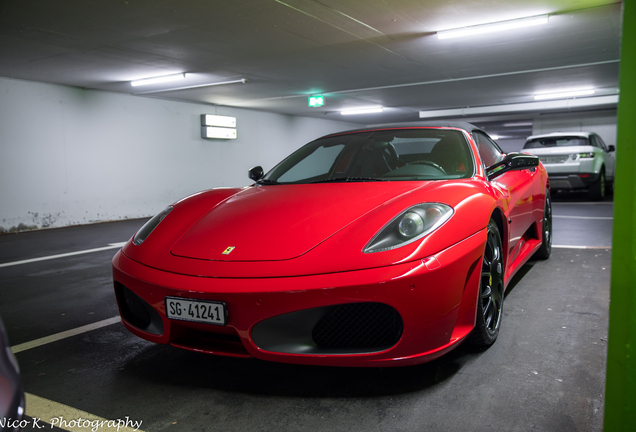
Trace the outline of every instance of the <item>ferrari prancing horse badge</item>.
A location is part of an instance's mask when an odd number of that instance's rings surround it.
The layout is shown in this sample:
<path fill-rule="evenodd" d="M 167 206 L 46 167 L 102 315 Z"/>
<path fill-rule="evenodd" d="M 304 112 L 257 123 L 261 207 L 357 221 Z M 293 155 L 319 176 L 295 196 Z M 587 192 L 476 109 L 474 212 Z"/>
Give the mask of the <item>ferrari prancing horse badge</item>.
<path fill-rule="evenodd" d="M 224 255 L 228 255 L 236 248 L 233 246 L 229 246 L 231 247 L 227 247 L 222 253 Z"/>

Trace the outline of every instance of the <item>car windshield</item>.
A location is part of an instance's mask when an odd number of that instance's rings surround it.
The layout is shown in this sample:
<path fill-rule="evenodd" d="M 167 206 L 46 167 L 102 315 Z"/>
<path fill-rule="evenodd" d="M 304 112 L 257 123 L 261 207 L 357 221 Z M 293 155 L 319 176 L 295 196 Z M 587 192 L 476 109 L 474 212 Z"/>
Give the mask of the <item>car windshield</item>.
<path fill-rule="evenodd" d="M 556 147 L 581 146 L 585 146 L 590 145 L 588 139 L 584 137 L 568 136 L 561 136 L 559 137 L 550 137 L 538 138 L 532 139 L 526 142 L 523 148 L 526 149 L 533 148 Z"/>
<path fill-rule="evenodd" d="M 468 144 L 462 131 L 426 128 L 412 128 L 343 134 L 319 139 L 304 146 L 284 160 L 270 171 L 259 183 L 264 184 L 275 184 L 335 182 L 430 180 L 459 179 L 472 177 L 474 173 L 474 164 Z"/>

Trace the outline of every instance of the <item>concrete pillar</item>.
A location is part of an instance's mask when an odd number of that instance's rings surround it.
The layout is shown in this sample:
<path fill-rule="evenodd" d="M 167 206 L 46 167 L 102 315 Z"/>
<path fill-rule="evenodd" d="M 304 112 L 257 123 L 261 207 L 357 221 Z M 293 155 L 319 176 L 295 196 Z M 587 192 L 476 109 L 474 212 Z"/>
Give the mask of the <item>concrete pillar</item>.
<path fill-rule="evenodd" d="M 604 427 L 605 432 L 636 431 L 636 207 L 636 129 L 634 120 L 636 119 L 636 1 L 628 0 L 623 3 L 623 15 L 620 75 L 620 99 L 618 108 L 617 163 L 614 202 L 613 244 L 610 301 L 610 317 Z"/>

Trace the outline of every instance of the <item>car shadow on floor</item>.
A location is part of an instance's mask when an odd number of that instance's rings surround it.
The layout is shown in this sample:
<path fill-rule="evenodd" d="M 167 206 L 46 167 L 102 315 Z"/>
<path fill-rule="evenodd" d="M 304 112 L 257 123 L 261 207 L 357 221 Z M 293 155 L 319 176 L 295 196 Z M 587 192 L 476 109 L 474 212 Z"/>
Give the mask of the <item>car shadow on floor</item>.
<path fill-rule="evenodd" d="M 394 395 L 422 391 L 445 382 L 479 355 L 479 351 L 464 344 L 440 358 L 424 364 L 414 366 L 374 368 L 355 368 L 297 365 L 268 362 L 255 359 L 239 359 L 192 352 L 164 345 L 151 345 L 130 359 L 119 373 L 125 375 L 126 380 L 156 382 L 183 388 L 195 388 L 246 394 L 295 397 L 368 397 Z"/>
<path fill-rule="evenodd" d="M 192 352 L 164 345 L 150 345 L 128 361 L 122 372 L 130 379 L 164 383 L 174 386 L 188 388 L 202 388 L 248 394 L 296 397 L 368 397 L 394 395 L 422 391 L 440 385 L 456 374 L 466 365 L 479 357 L 484 350 L 463 343 L 449 353 L 433 361 L 416 366 L 372 368 L 354 368 L 296 365 L 262 361 L 257 359 L 239 359 Z M 507 298 L 516 286 L 538 261 L 531 261 L 520 269 L 510 282 L 506 291 Z"/>
<path fill-rule="evenodd" d="M 551 197 L 553 202 L 609 202 L 613 202 L 613 191 L 607 190 L 605 198 L 601 201 L 594 201 L 590 199 L 589 194 L 586 190 L 576 190 L 572 191 L 560 190 L 552 190 L 551 193 Z"/>
<path fill-rule="evenodd" d="M 268 362 L 255 359 L 241 359 L 197 353 L 163 345 L 150 345 L 131 358 L 121 370 L 127 379 L 154 382 L 162 382 L 171 386 L 187 388 L 198 388 L 247 394 L 296 397 L 369 397 L 395 395 L 421 391 L 438 386 L 457 374 L 464 366 L 477 359 L 485 349 L 479 349 L 464 343 L 442 357 L 424 364 L 404 367 L 356 368 L 313 366 Z M 538 261 L 531 261 L 519 270 L 508 286 L 506 293 L 507 298 L 516 286 Z"/>

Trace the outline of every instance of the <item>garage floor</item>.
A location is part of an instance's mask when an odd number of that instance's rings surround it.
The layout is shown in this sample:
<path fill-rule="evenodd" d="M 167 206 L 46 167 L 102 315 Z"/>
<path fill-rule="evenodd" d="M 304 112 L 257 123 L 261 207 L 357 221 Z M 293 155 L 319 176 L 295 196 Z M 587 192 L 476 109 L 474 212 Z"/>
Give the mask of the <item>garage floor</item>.
<path fill-rule="evenodd" d="M 138 220 L 0 236 L 0 312 L 18 357 L 28 398 L 27 415 L 40 421 L 27 427 L 27 431 L 50 426 L 42 422 L 92 418 L 140 422 L 141 431 L 461 431 L 601 431 L 603 415 L 611 252 L 612 202 L 580 202 L 578 197 L 556 195 L 554 205 L 554 250 L 550 260 L 530 262 L 510 284 L 505 301 L 502 329 L 497 343 L 483 353 L 461 347 L 434 362 L 414 367 L 375 369 L 346 369 L 289 365 L 203 355 L 150 343 L 129 334 L 118 320 L 110 273 L 110 261 L 120 242 L 126 241 L 144 221 Z M 86 253 L 2 266 L 6 263 L 87 250 Z M 61 339 L 36 340 L 68 331 Z"/>

